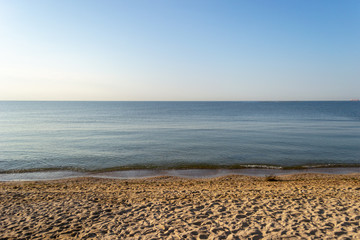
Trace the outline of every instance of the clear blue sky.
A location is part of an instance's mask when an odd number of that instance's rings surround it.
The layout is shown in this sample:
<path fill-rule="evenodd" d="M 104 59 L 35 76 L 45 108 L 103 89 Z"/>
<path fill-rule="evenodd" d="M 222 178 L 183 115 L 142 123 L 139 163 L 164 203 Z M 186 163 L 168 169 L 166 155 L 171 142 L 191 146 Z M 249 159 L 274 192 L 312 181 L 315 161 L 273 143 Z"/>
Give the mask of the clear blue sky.
<path fill-rule="evenodd" d="M 140 1 L 135 0 L 111 1 L 0 0 L 0 100 L 7 100 L 346 100 L 360 97 L 360 0 L 328 0 L 283 0 L 255 0 L 217 1 L 194 0 Z"/>

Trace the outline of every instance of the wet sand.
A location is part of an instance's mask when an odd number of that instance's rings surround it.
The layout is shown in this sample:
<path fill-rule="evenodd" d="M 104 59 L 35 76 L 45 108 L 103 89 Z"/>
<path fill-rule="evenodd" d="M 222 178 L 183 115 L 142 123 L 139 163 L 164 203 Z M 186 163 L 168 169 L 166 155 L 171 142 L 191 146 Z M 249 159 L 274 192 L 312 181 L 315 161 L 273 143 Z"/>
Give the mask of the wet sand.
<path fill-rule="evenodd" d="M 160 177 L 144 179 L 122 180 L 94 178 L 79 178 L 62 180 L 29 182 L 8 182 L 0 183 L 0 239 L 46 239 L 50 238 L 73 239 L 302 239 L 360 239 L 360 174 L 338 175 L 307 174 L 277 176 L 273 178 L 242 176 L 230 176 L 208 179 L 186 179 L 174 177 Z"/>

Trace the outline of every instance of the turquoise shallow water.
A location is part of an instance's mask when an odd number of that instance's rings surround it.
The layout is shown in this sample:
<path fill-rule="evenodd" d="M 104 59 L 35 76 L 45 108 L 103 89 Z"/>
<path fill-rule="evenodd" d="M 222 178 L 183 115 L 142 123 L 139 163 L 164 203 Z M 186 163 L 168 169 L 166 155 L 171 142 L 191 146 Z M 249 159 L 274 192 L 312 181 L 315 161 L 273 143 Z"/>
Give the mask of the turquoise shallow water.
<path fill-rule="evenodd" d="M 282 168 L 332 166 L 360 166 L 360 102 L 12 102 L 2 101 L 0 105 L 0 173 L 54 170 L 99 171 L 109 171 L 127 169 L 141 169 L 240 168 L 258 167 L 267 168 Z"/>

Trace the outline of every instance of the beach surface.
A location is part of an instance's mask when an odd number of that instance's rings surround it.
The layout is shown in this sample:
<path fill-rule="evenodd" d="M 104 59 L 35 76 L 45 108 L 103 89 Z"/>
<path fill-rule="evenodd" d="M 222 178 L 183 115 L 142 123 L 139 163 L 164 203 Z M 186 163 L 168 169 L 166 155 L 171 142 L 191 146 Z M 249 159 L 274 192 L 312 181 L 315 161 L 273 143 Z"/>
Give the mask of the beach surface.
<path fill-rule="evenodd" d="M 8 182 L 0 183 L 0 239 L 184 239 L 360 239 L 360 174 L 336 175 L 314 174 L 299 174 L 271 177 L 229 176 L 207 179 L 188 179 L 173 177 L 162 177 L 126 180 L 95 178 L 78 178 L 52 181 Z"/>

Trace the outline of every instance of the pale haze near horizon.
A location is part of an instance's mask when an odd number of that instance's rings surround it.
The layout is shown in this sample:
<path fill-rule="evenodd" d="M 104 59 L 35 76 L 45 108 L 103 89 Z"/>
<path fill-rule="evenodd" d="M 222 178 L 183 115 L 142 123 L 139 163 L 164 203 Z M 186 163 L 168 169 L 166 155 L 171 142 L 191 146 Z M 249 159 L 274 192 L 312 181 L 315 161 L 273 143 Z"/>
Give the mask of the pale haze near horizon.
<path fill-rule="evenodd" d="M 112 101 L 204 101 L 289 100 L 346 100 L 360 97 L 360 1 L 188 1 L 7 1 L 0 0 L 0 100 L 89 100 Z"/>

